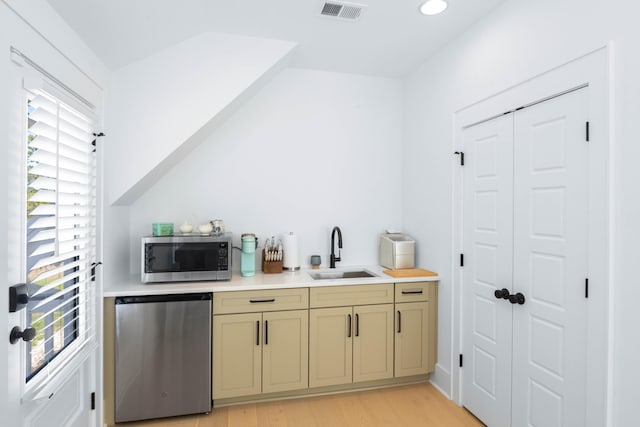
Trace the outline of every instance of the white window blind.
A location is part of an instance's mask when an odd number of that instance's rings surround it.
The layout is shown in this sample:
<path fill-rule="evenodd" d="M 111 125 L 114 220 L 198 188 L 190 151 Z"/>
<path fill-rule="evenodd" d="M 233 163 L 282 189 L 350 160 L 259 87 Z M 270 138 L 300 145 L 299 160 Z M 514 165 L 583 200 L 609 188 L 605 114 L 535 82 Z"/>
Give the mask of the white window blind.
<path fill-rule="evenodd" d="M 28 323 L 36 329 L 36 336 L 28 347 L 26 381 L 36 377 L 49 376 L 60 369 L 85 347 L 95 342 L 94 318 L 95 294 L 92 269 L 96 254 L 96 167 L 93 140 L 93 119 L 61 101 L 53 95 L 42 90 L 28 92 L 27 109 L 26 258 L 27 282 L 31 297 L 27 310 Z"/>

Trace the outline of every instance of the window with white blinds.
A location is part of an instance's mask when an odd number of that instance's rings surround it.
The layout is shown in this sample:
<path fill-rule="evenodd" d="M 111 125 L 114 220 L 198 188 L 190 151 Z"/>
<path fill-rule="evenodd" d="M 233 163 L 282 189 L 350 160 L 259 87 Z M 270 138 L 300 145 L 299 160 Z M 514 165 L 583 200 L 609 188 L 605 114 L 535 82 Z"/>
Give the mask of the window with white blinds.
<path fill-rule="evenodd" d="M 64 103 L 52 95 L 43 91 L 29 92 L 27 102 L 26 263 L 27 282 L 31 297 L 27 309 L 27 321 L 37 332 L 27 349 L 26 374 L 27 381 L 46 368 L 58 367 L 95 339 L 93 304 L 95 296 L 92 268 L 95 261 L 96 235 L 96 168 L 93 141 L 93 119 Z"/>

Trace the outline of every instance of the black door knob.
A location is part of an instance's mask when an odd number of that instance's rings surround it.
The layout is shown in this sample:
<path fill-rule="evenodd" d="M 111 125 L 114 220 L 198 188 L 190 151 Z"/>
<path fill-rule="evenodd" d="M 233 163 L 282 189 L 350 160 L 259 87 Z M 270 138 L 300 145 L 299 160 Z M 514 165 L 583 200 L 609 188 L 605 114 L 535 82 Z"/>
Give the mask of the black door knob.
<path fill-rule="evenodd" d="M 525 296 L 521 293 L 517 293 L 509 296 L 509 300 L 512 304 L 516 304 L 523 305 L 525 302 Z"/>
<path fill-rule="evenodd" d="M 508 289 L 504 288 L 500 290 L 495 290 L 494 294 L 495 298 L 500 299 L 509 299 L 510 295 L 510 293 Z"/>
<path fill-rule="evenodd" d="M 10 343 L 13 344 L 17 343 L 21 339 L 26 342 L 31 341 L 36 336 L 36 332 L 34 328 L 30 327 L 24 329 L 24 332 L 18 325 L 12 328 L 10 335 Z"/>

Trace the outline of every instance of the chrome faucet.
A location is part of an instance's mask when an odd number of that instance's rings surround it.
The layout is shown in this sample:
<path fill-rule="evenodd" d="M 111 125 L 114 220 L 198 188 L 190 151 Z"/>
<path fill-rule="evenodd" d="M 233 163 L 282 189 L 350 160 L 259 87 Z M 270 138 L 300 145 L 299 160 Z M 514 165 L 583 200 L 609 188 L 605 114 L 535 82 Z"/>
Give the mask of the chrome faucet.
<path fill-rule="evenodd" d="M 335 226 L 332 231 L 331 236 L 331 245 L 330 264 L 329 268 L 335 268 L 335 264 L 337 261 L 341 261 L 340 255 L 340 250 L 342 247 L 342 236 L 340 228 L 337 226 Z M 335 256 L 335 235 L 336 231 L 338 235 L 338 257 Z"/>

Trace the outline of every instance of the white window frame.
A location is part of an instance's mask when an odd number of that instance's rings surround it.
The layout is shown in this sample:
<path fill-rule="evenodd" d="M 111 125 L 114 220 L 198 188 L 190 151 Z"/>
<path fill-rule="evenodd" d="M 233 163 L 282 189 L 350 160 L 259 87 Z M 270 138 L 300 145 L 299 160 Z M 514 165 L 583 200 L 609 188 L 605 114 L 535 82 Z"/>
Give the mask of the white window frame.
<path fill-rule="evenodd" d="M 88 281 L 86 312 L 79 320 L 81 331 L 86 331 L 87 336 L 81 336 L 68 345 L 59 355 L 52 360 L 28 381 L 23 383 L 23 402 L 47 399 L 64 384 L 68 373 L 72 373 L 81 367 L 89 357 L 95 354 L 99 345 L 98 338 L 100 334 L 97 330 L 98 291 L 95 282 Z M 21 235 L 26 236 L 26 196 L 27 176 L 28 172 L 26 167 L 27 123 L 27 92 L 41 91 L 47 94 L 92 119 L 94 128 L 98 122 L 94 107 L 83 98 L 51 78 L 48 74 L 42 75 L 42 69 L 26 68 L 23 87 L 25 94 L 23 129 L 23 154 L 22 183 L 24 184 L 22 205 L 25 210 L 22 223 Z M 94 157 L 92 170 L 94 182 L 92 190 L 95 201 L 93 219 L 94 241 L 87 264 L 96 263 L 98 247 L 97 235 L 98 225 L 98 206 L 97 193 L 98 189 L 97 176 L 97 159 Z M 26 253 L 22 253 L 23 260 L 22 265 L 26 267 Z M 26 362 L 26 347 L 24 347 L 22 360 Z M 24 268 L 22 280 L 26 283 L 26 268 Z M 26 237 L 22 245 L 26 249 Z M 21 315 L 26 319 L 26 312 Z"/>

